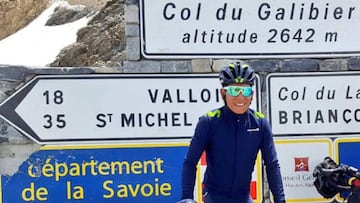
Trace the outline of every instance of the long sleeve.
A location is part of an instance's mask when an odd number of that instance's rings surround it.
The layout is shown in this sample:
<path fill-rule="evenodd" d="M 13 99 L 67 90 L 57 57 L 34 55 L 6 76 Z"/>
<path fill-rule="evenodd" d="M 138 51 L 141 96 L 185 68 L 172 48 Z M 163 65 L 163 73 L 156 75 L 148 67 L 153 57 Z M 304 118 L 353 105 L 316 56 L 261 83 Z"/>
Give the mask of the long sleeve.
<path fill-rule="evenodd" d="M 269 124 L 267 120 L 263 120 L 264 139 L 262 145 L 262 155 L 266 168 L 266 172 L 270 189 L 274 197 L 274 202 L 277 203 L 281 203 L 285 202 L 285 198 L 280 167 L 274 142 L 271 129 Z"/>
<path fill-rule="evenodd" d="M 193 193 L 195 184 L 196 176 L 196 168 L 199 160 L 205 148 L 207 142 L 209 123 L 207 117 L 201 117 L 195 129 L 194 135 L 192 139 L 186 156 L 183 163 L 182 176 L 182 199 L 193 199 Z"/>

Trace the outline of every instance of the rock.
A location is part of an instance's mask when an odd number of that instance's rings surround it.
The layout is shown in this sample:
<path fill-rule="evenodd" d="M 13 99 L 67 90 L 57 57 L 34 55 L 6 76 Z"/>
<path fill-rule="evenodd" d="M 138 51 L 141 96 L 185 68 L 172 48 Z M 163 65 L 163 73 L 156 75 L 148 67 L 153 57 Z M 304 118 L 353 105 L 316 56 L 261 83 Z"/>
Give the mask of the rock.
<path fill-rule="evenodd" d="M 109 67 L 120 66 L 119 62 L 124 61 L 125 57 L 124 51 L 126 45 L 124 11 L 125 7 L 124 0 L 110 0 L 99 12 L 99 13 L 92 17 L 87 26 L 78 30 L 76 43 L 68 46 L 61 50 L 55 61 L 48 65 L 52 67 L 82 67 L 86 66 L 93 67 L 105 66 Z"/>
<path fill-rule="evenodd" d="M 75 5 L 71 6 L 66 2 L 55 8 L 54 12 L 47 21 L 45 25 L 48 26 L 60 25 L 73 22 L 91 14 L 91 13 L 95 13 L 90 9 L 83 5 Z"/>
<path fill-rule="evenodd" d="M 48 0 L 25 0 L 27 1 L 21 0 L 0 0 L 0 40 L 16 32 L 21 29 L 27 25 L 39 15 L 40 15 L 43 10 L 48 6 Z"/>
<path fill-rule="evenodd" d="M 125 19 L 124 21 L 125 0 L 68 0 L 56 8 L 45 25 L 59 25 L 72 22 L 84 17 L 91 17 L 91 19 L 86 27 L 77 31 L 77 42 L 62 49 L 55 60 L 47 66 L 54 67 L 120 67 L 125 59 L 125 48 L 126 44 L 125 33 Z M 49 1 L 52 2 L 55 0 L 0 0 L 0 39 L 9 35 L 24 27 L 42 12 L 46 8 L 49 6 Z"/>

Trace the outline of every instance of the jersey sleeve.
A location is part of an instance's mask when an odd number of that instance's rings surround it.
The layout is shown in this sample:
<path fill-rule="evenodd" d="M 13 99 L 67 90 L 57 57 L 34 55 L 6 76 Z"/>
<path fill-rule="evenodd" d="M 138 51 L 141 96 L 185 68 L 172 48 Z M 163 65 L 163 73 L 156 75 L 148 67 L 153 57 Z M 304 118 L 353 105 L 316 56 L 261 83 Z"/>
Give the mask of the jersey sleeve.
<path fill-rule="evenodd" d="M 276 203 L 280 203 L 285 202 L 285 198 L 280 167 L 273 137 L 272 131 L 269 123 L 267 119 L 262 119 L 262 125 L 263 139 L 261 147 L 261 151 L 265 166 L 266 166 L 266 172 L 270 189 L 274 197 L 274 202 Z"/>
<path fill-rule="evenodd" d="M 210 124 L 209 118 L 206 116 L 202 116 L 199 120 L 195 129 L 194 134 L 192 139 L 187 153 L 183 163 L 182 176 L 182 199 L 193 199 L 193 195 L 196 177 L 196 167 L 201 156 L 206 146 Z"/>

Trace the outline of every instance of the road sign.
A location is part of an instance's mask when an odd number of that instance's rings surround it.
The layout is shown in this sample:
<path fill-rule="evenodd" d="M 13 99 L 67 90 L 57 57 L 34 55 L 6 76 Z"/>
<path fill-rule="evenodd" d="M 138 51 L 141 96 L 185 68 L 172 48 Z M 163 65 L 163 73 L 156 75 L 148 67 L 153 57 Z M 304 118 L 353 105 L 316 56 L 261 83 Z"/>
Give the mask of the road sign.
<path fill-rule="evenodd" d="M 324 57 L 355 56 L 360 54 L 360 41 L 358 40 L 360 12 L 356 8 L 360 8 L 360 2 L 352 0 L 317 1 L 307 0 L 298 1 L 276 0 L 263 1 L 259 0 L 228 0 L 224 1 L 212 0 L 203 1 L 183 0 L 158 0 L 154 1 L 140 0 L 141 46 L 144 57 L 151 58 L 257 58 Z"/>
<path fill-rule="evenodd" d="M 304 138 L 302 139 L 279 139 L 275 140 L 277 152 L 278 152 L 279 160 L 284 188 L 284 192 L 286 195 L 286 202 L 330 202 L 330 199 L 324 199 L 317 191 L 313 184 L 314 180 L 312 173 L 316 165 L 322 161 L 324 157 L 332 157 L 332 140 L 327 138 L 308 139 Z"/>
<path fill-rule="evenodd" d="M 19 168 L 19 171 L 12 176 L 0 176 L 0 203 L 50 202 L 55 203 L 60 203 L 83 202 L 90 203 L 107 202 L 111 203 L 116 202 L 139 203 L 139 202 L 154 203 L 164 203 L 175 202 L 181 199 L 181 172 L 183 160 L 181 157 L 185 156 L 189 144 L 181 143 L 169 143 L 165 144 L 133 144 L 111 145 L 77 145 L 55 146 L 47 145 L 31 155 L 27 161 L 23 162 Z"/>
<path fill-rule="evenodd" d="M 359 161 L 360 151 L 359 152 L 360 144 L 360 139 L 358 134 L 354 134 L 353 136 L 344 138 L 339 138 L 335 139 L 335 159 L 336 163 L 351 166 L 357 169 L 360 169 L 360 165 Z M 340 203 L 350 196 L 349 191 L 344 191 L 337 195 L 336 194 L 336 198 Z"/>
<path fill-rule="evenodd" d="M 349 72 L 317 73 L 275 73 L 267 75 L 267 99 L 269 118 L 275 135 L 335 135 L 339 136 L 349 134 L 360 133 L 360 108 L 359 104 L 360 98 L 360 85 L 359 87 L 360 72 Z"/>
<path fill-rule="evenodd" d="M 189 74 L 151 75 L 122 74 L 114 75 L 95 75 L 67 75 L 37 76 L 26 84 L 0 105 L 0 115 L 24 134 L 39 143 L 51 143 L 103 141 L 140 140 L 188 139 L 192 137 L 193 130 L 199 117 L 211 110 L 224 105 L 219 93 L 220 85 L 217 74 Z M 256 85 L 258 91 L 255 92 L 252 108 L 259 110 L 261 105 L 259 85 Z"/>

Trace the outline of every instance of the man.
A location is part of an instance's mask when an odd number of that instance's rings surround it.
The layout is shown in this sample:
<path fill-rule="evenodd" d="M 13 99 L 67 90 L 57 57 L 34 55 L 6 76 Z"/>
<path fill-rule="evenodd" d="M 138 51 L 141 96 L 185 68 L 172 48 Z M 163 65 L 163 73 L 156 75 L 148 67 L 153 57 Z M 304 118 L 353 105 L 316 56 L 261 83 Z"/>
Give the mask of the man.
<path fill-rule="evenodd" d="M 203 152 L 206 151 L 206 156 L 207 166 L 204 177 L 204 191 L 203 195 L 205 203 L 248 203 L 253 202 L 250 196 L 250 184 L 255 163 L 258 152 L 261 151 L 263 162 L 265 165 L 270 189 L 274 197 L 274 203 L 285 203 L 285 198 L 279 164 L 272 135 L 272 131 L 269 123 L 262 114 L 249 108 L 253 98 L 253 88 L 256 78 L 254 70 L 246 64 L 237 62 L 224 67 L 219 73 L 219 77 L 222 87 L 220 92 L 225 104 L 220 108 L 216 109 L 201 117 L 198 122 L 186 156 L 183 163 L 182 180 L 182 199 L 179 203 L 194 203 L 193 194 L 196 176 L 196 166 Z"/>

